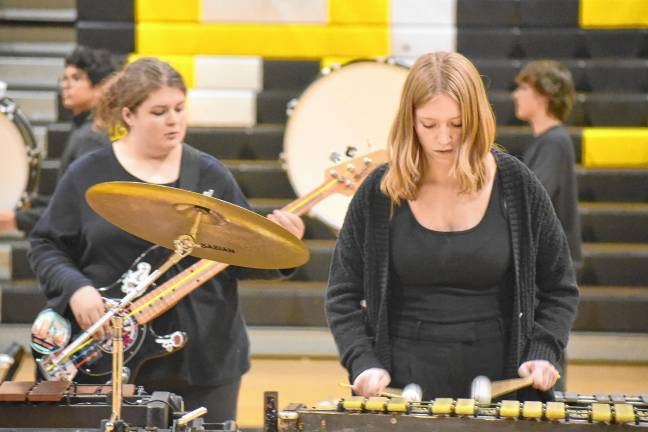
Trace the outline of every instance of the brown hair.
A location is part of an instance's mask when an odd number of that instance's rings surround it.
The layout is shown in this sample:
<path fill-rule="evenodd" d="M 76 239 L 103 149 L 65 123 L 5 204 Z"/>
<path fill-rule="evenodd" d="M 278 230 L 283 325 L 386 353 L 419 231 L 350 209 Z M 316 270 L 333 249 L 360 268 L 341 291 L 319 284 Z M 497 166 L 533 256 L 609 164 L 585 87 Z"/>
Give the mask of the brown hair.
<path fill-rule="evenodd" d="M 381 190 L 390 197 L 394 204 L 399 204 L 402 199 L 413 200 L 416 196 L 425 168 L 426 160 L 415 130 L 415 110 L 425 104 L 438 94 L 445 94 L 452 98 L 460 106 L 462 122 L 462 137 L 457 159 L 453 171 L 459 181 L 462 192 L 473 192 L 482 188 L 486 183 L 488 174 L 485 158 L 494 146 L 495 126 L 495 117 L 490 104 L 481 78 L 477 70 L 469 60 L 459 53 L 445 52 L 437 52 L 423 55 L 417 59 L 409 73 L 404 85 L 399 108 L 391 128 L 388 144 L 389 158 L 389 170 L 382 179 Z"/>
<path fill-rule="evenodd" d="M 562 121 L 567 119 L 573 107 L 575 92 L 572 76 L 569 70 L 559 62 L 550 60 L 539 60 L 528 63 L 518 74 L 515 79 L 518 84 L 527 83 L 532 87 L 540 94 L 548 98 L 548 111 L 550 115 Z"/>
<path fill-rule="evenodd" d="M 178 89 L 186 94 L 186 87 L 180 74 L 169 64 L 156 58 L 143 57 L 127 65 L 110 79 L 95 109 L 95 122 L 97 126 L 113 133 L 120 130 L 128 130 L 128 126 L 124 122 L 122 116 L 122 109 L 126 106 L 132 113 L 154 92 L 165 86 Z"/>

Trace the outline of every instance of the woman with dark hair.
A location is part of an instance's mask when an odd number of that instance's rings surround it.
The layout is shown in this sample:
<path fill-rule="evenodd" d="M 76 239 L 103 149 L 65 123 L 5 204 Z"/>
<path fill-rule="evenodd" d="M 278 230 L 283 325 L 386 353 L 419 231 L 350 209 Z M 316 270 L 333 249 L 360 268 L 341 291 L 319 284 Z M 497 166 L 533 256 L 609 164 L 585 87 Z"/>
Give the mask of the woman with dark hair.
<path fill-rule="evenodd" d="M 480 76 L 471 62 L 460 54 L 438 52 L 420 56 L 407 77 L 388 141 L 389 162 L 370 175 L 352 199 L 334 251 L 326 302 L 327 319 L 355 392 L 365 396 L 377 396 L 389 385 L 400 388 L 411 382 L 421 385 L 425 401 L 438 397 L 469 397 L 471 380 L 482 374 L 493 380 L 531 376 L 535 390 L 550 390 L 559 378 L 558 367 L 575 314 L 578 292 L 566 240 L 549 199 L 541 184 L 521 162 L 495 148 L 495 119 Z M 518 394 L 521 399 L 541 396 Z"/>
<path fill-rule="evenodd" d="M 31 234 L 30 262 L 48 299 L 48 306 L 62 315 L 69 311 L 82 329 L 86 329 L 105 313 L 101 295 L 95 287 L 105 286 L 115 281 L 150 244 L 113 226 L 90 209 L 84 198 L 85 191 L 94 184 L 110 181 L 131 181 L 179 187 L 185 183 L 196 183 L 188 187 L 195 192 L 211 191 L 213 197 L 245 207 L 250 207 L 232 175 L 220 161 L 183 143 L 186 132 L 186 89 L 180 74 L 168 64 L 153 58 L 142 58 L 128 65 L 110 81 L 96 109 L 96 122 L 105 130 L 125 129 L 125 135 L 105 148 L 86 155 L 73 164 L 60 181 L 50 205 Z M 208 421 L 222 421 L 235 418 L 237 398 L 241 377 L 249 368 L 249 342 L 237 296 L 237 277 L 279 277 L 280 271 L 264 271 L 230 267 L 191 293 L 152 324 L 159 335 L 180 329 L 188 334 L 188 344 L 178 352 L 146 363 L 134 381 L 150 390 L 165 390 L 180 394 L 189 408 L 208 407 Z M 304 225 L 300 218 L 287 212 L 276 211 L 269 217 L 299 238 L 303 237 Z M 184 269 L 196 260 L 186 258 L 179 263 Z M 108 329 L 104 328 L 96 336 L 102 339 Z"/>
<path fill-rule="evenodd" d="M 568 239 L 572 259 L 577 268 L 582 264 L 580 220 L 578 210 L 578 198 L 576 177 L 574 172 L 575 156 L 573 142 L 563 124 L 567 119 L 572 110 L 575 94 L 574 85 L 570 71 L 559 62 L 547 60 L 529 62 L 516 77 L 518 87 L 513 93 L 515 103 L 516 115 L 519 119 L 529 122 L 534 134 L 534 141 L 524 154 L 523 160 L 539 179 L 547 190 Z"/>

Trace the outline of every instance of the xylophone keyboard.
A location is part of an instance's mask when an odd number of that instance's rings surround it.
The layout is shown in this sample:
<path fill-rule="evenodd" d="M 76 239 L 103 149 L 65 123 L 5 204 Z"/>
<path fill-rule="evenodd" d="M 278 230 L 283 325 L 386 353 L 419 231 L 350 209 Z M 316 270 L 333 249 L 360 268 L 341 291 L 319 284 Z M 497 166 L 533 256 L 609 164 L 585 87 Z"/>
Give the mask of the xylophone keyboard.
<path fill-rule="evenodd" d="M 87 428 L 98 427 L 103 419 L 109 418 L 111 413 L 111 385 L 82 385 L 66 381 L 20 382 L 4 382 L 0 385 L 0 428 Z M 155 392 L 149 394 L 131 384 L 124 384 L 123 390 L 122 416 L 131 425 L 139 427 L 159 428 L 163 429 L 171 426 L 173 412 L 184 410 L 182 398 L 174 394 L 166 392 Z"/>
<path fill-rule="evenodd" d="M 634 430 L 648 428 L 648 395 L 633 396 L 605 395 L 576 395 L 572 393 L 556 393 L 556 401 L 545 402 L 506 400 L 482 406 L 471 399 L 459 399 L 439 398 L 425 402 L 410 402 L 402 398 L 368 397 L 353 396 L 333 402 L 321 403 L 314 407 L 307 407 L 301 404 L 291 404 L 278 414 L 278 429 L 285 432 L 313 432 L 372 431 L 385 430 L 397 432 L 417 430 L 444 431 L 448 430 L 479 431 L 501 430 L 505 431 L 570 430 L 594 431 L 602 428 L 606 430 Z"/>

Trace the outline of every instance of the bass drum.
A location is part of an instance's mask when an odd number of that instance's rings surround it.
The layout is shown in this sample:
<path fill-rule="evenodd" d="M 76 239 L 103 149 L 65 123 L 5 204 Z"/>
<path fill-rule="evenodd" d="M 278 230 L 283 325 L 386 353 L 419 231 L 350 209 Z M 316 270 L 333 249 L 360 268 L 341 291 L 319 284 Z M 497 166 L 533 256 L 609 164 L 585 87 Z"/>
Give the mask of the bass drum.
<path fill-rule="evenodd" d="M 296 103 L 291 103 L 284 139 L 284 157 L 290 182 L 299 197 L 310 192 L 323 182 L 327 169 L 336 163 L 329 160 L 332 153 L 344 154 L 348 147 L 356 147 L 358 156 L 375 150 L 386 149 L 389 131 L 398 108 L 402 88 L 408 72 L 406 67 L 391 62 L 363 61 L 352 62 L 335 69 L 325 69 L 317 79 L 307 87 Z M 337 194 L 332 196 L 315 206 L 311 212 L 328 225 L 337 230 L 341 228 L 347 208 L 351 198 Z"/>
<path fill-rule="evenodd" d="M 0 210 L 12 210 L 16 207 L 28 207 L 29 199 L 36 191 L 40 166 L 40 153 L 37 148 L 36 140 L 26 116 L 18 109 L 14 101 L 6 97 L 0 97 L 0 145 L 2 149 L 2 156 L 0 160 Z"/>

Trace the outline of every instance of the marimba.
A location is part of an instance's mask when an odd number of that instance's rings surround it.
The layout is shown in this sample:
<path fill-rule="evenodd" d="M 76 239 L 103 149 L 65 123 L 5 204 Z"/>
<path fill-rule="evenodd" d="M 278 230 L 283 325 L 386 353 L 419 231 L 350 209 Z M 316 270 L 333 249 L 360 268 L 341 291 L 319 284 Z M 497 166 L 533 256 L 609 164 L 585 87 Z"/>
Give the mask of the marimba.
<path fill-rule="evenodd" d="M 506 400 L 482 406 L 471 399 L 459 399 L 439 398 L 425 402 L 410 402 L 402 398 L 395 398 L 354 396 L 331 402 L 321 403 L 314 407 L 308 407 L 301 404 L 292 404 L 277 414 L 279 430 L 286 432 L 298 432 L 389 431 L 491 431 L 495 430 L 510 431 L 561 430 L 567 431 L 626 430 L 648 429 L 648 394 L 636 396 L 606 395 L 578 395 L 571 393 L 556 393 L 556 401 L 545 402 Z"/>
<path fill-rule="evenodd" d="M 0 387 L 0 428 L 8 427 L 17 428 L 98 428 L 102 420 L 111 416 L 111 394 L 112 389 L 110 385 L 85 385 L 64 381 L 23 382 L 17 381 L 4 381 Z M 128 424 L 141 428 L 168 429 L 173 423 L 172 413 L 183 411 L 183 402 L 181 397 L 169 392 L 155 392 L 147 395 L 142 388 L 127 383 L 123 387 L 123 399 L 122 416 Z"/>

